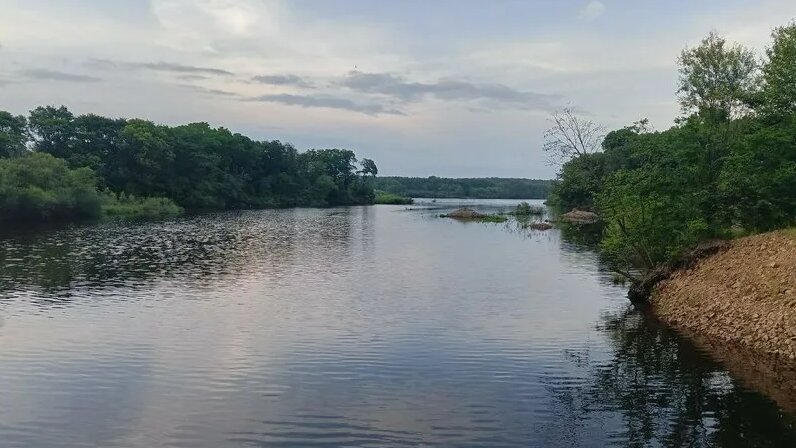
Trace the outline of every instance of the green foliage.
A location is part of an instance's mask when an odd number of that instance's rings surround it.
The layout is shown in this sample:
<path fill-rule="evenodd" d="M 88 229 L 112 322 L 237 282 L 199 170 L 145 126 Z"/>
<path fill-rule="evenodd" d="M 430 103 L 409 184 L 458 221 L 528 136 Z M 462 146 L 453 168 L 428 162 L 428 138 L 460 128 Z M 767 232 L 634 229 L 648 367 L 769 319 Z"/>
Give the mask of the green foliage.
<path fill-rule="evenodd" d="M 395 194 L 381 191 L 376 191 L 375 203 L 378 204 L 407 205 L 411 205 L 414 201 L 412 198 L 400 196 Z"/>
<path fill-rule="evenodd" d="M 515 209 L 511 214 L 518 217 L 539 216 L 544 215 L 545 211 L 544 207 L 532 206 L 527 202 L 520 202 Z"/>
<path fill-rule="evenodd" d="M 764 231 L 793 225 L 796 214 L 796 114 L 792 114 L 782 121 L 767 125 L 758 123 L 737 141 L 722 171 L 718 185 L 729 221 L 750 230 Z"/>
<path fill-rule="evenodd" d="M 66 107 L 62 106 L 57 108 L 53 106 L 48 106 L 44 107 L 39 107 L 31 111 L 28 120 L 28 124 L 30 133 L 33 138 L 36 151 L 44 152 L 60 158 L 68 159 L 69 151 L 69 144 L 73 137 L 73 124 L 74 116 Z"/>
<path fill-rule="evenodd" d="M 796 21 L 786 26 L 775 28 L 772 33 L 773 45 L 767 50 L 768 62 L 763 66 L 762 71 L 763 84 L 762 89 L 762 102 L 761 109 L 768 114 L 780 116 L 796 114 Z"/>
<path fill-rule="evenodd" d="M 600 244 L 606 257 L 616 270 L 626 273 L 636 268 L 650 270 L 682 254 L 705 239 L 792 226 L 796 223 L 796 116 L 793 75 L 796 64 L 796 26 L 792 25 L 774 30 L 774 44 L 768 52 L 769 61 L 761 67 L 762 77 L 756 76 L 757 66 L 753 54 L 739 46 L 730 46 L 719 36 L 711 33 L 697 48 L 685 50 L 681 57 L 681 102 L 688 115 L 677 120 L 675 126 L 663 132 L 650 132 L 645 120 L 607 134 L 602 144 L 603 153 L 579 155 L 564 163 L 553 191 L 551 203 L 567 208 L 592 208 L 600 214 L 606 224 Z"/>
<path fill-rule="evenodd" d="M 550 187 L 552 182 L 547 180 L 500 178 L 443 178 L 432 176 L 427 178 L 386 176 L 374 178 L 374 187 L 379 190 L 406 197 L 435 198 L 464 198 L 487 199 L 544 199 L 549 195 Z"/>
<path fill-rule="evenodd" d="M 694 111 L 715 114 L 724 119 L 730 119 L 737 110 L 747 102 L 756 87 L 756 77 L 757 63 L 754 53 L 739 45 L 728 45 L 725 38 L 712 32 L 697 47 L 684 50 L 679 58 L 680 72 L 680 85 L 678 91 L 682 108 L 687 112 Z"/>
<path fill-rule="evenodd" d="M 94 173 L 89 168 L 70 169 L 64 161 L 44 153 L 32 153 L 9 159 L 0 159 L 0 222 L 37 222 L 94 218 L 100 215 L 100 202 L 97 192 Z"/>
<path fill-rule="evenodd" d="M 25 145 L 27 137 L 27 121 L 24 116 L 16 116 L 4 111 L 0 111 L 0 157 L 10 157 L 24 154 L 26 150 Z"/>
<path fill-rule="evenodd" d="M 601 191 L 603 182 L 606 174 L 605 153 L 594 153 L 576 157 L 563 164 L 558 180 L 552 186 L 550 205 L 566 210 L 576 208 L 590 210 L 594 208 L 595 196 Z"/>
<path fill-rule="evenodd" d="M 21 147 L 24 151 L 25 135 L 31 135 L 33 149 L 65 160 L 71 168 L 86 167 L 95 171 L 101 188 L 139 198 L 167 198 L 182 207 L 193 210 L 213 209 L 370 204 L 375 200 L 372 177 L 379 171 L 371 159 L 363 159 L 360 165 L 353 151 L 342 149 L 320 149 L 299 153 L 293 146 L 276 141 L 256 141 L 222 128 L 212 128 L 208 123 L 194 123 L 173 127 L 165 126 L 138 119 L 114 119 L 91 114 L 75 116 L 65 107 L 45 106 L 31 111 L 26 130 L 24 118 L 0 113 L 0 156 L 7 156 L 19 152 L 18 136 L 22 134 Z"/>
<path fill-rule="evenodd" d="M 690 247 L 709 235 L 710 231 L 699 207 L 699 197 L 688 193 L 688 184 L 675 177 L 669 177 L 655 166 L 629 171 L 620 169 L 606 180 L 603 191 L 598 197 L 598 206 L 604 220 L 608 223 L 602 244 L 605 253 L 615 266 L 623 267 L 640 266 L 651 269 L 677 255 L 685 248 Z"/>
<path fill-rule="evenodd" d="M 150 219 L 177 216 L 183 214 L 183 209 L 169 199 L 160 197 L 144 198 L 138 198 L 132 195 L 123 194 L 116 194 L 107 189 L 100 196 L 103 215 L 115 217 L 138 218 L 145 218 Z"/>

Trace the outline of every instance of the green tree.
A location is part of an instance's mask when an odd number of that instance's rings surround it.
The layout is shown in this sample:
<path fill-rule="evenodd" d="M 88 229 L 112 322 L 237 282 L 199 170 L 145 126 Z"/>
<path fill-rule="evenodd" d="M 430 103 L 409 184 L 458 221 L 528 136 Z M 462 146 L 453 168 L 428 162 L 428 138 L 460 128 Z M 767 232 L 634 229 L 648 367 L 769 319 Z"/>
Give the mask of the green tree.
<path fill-rule="evenodd" d="M 69 153 L 64 155 L 71 167 L 89 167 L 98 172 L 103 172 L 104 164 L 112 155 L 111 153 L 121 144 L 121 132 L 126 124 L 126 120 L 106 118 L 95 114 L 86 114 L 74 118 L 71 123 L 73 139 L 69 145 Z"/>
<path fill-rule="evenodd" d="M 97 174 L 99 187 L 103 190 L 104 206 L 125 215 L 145 209 L 150 215 L 159 210 L 170 213 L 180 207 L 191 209 L 215 209 L 283 206 L 369 204 L 374 203 L 373 178 L 378 172 L 375 162 L 365 158 L 358 166 L 355 152 L 345 149 L 319 149 L 300 153 L 291 145 L 276 141 L 256 141 L 223 128 L 213 128 L 207 123 L 194 123 L 173 127 L 161 125 L 145 120 L 108 118 L 93 114 L 75 116 L 65 107 L 44 106 L 32 110 L 28 120 L 3 112 L 0 117 L 0 154 L 8 156 L 24 151 L 28 135 L 32 140 L 32 147 L 36 152 L 49 154 L 63 160 L 72 168 L 89 168 Z"/>
<path fill-rule="evenodd" d="M 367 176 L 367 175 L 374 176 L 378 175 L 378 169 L 375 163 L 372 159 L 363 158 L 360 163 L 361 167 L 360 174 Z"/>
<path fill-rule="evenodd" d="M 70 169 L 64 161 L 44 153 L 33 153 L 9 159 L 0 159 L 0 221 L 9 222 L 27 221 L 32 223 L 60 220 L 66 220 L 97 217 L 100 213 L 100 203 L 94 174 L 89 168 Z"/>
<path fill-rule="evenodd" d="M 756 74 L 758 66 L 754 53 L 740 45 L 729 45 L 725 38 L 712 31 L 697 47 L 684 49 L 678 61 L 680 68 L 680 76 L 678 92 L 680 96 L 680 103 L 684 112 L 696 112 L 708 115 L 718 120 L 728 120 L 741 112 L 757 85 Z"/>
<path fill-rule="evenodd" d="M 42 106 L 31 111 L 28 119 L 29 129 L 34 145 L 34 149 L 38 151 L 47 153 L 60 158 L 68 158 L 70 150 L 75 138 L 73 125 L 74 117 L 72 113 L 64 106 L 57 107 L 51 106 Z"/>
<path fill-rule="evenodd" d="M 10 157 L 20 155 L 26 153 L 27 127 L 27 119 L 23 116 L 16 116 L 4 111 L 0 111 L 0 157 Z"/>
<path fill-rule="evenodd" d="M 563 209 L 580 208 L 590 210 L 595 207 L 595 196 L 601 191 L 605 177 L 609 174 L 606 164 L 606 155 L 602 153 L 594 153 L 576 157 L 564 163 L 551 193 L 552 197 L 551 203 Z"/>
<path fill-rule="evenodd" d="M 796 21 L 786 26 L 775 28 L 772 34 L 773 44 L 767 51 L 768 61 L 762 66 L 762 108 L 765 113 L 781 116 L 790 115 L 796 113 Z"/>

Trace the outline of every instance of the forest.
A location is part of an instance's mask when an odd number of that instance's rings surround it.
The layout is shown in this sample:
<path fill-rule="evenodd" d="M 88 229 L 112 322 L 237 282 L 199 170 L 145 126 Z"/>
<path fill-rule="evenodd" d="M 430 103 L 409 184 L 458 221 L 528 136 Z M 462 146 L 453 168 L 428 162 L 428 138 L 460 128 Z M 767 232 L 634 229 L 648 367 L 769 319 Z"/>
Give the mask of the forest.
<path fill-rule="evenodd" d="M 358 160 L 353 151 L 342 149 L 316 149 L 300 152 L 291 145 L 276 141 L 256 141 L 223 128 L 214 128 L 206 123 L 194 123 L 172 127 L 138 119 L 109 118 L 93 114 L 75 115 L 65 107 L 44 106 L 33 109 L 27 117 L 0 111 L 0 221 L 44 221 L 95 218 L 101 215 L 148 215 L 173 214 L 183 210 L 208 210 L 274 207 L 370 204 L 374 201 L 373 179 L 379 170 L 371 159 Z"/>
<path fill-rule="evenodd" d="M 543 180 L 516 178 L 445 178 L 433 176 L 425 178 L 417 177 L 382 176 L 375 179 L 374 187 L 378 190 L 404 197 L 425 198 L 463 198 L 486 199 L 546 199 L 550 192 L 551 180 Z"/>
<path fill-rule="evenodd" d="M 759 55 L 712 32 L 696 46 L 683 50 L 678 60 L 679 76 L 678 98 L 682 113 L 671 128 L 661 131 L 653 130 L 645 119 L 602 135 L 599 124 L 577 117 L 570 108 L 556 114 L 552 118 L 554 125 L 546 135 L 545 151 L 563 164 L 553 189 L 551 202 L 563 209 L 580 208 L 598 212 L 605 224 L 600 243 L 603 252 L 616 271 L 635 277 L 634 273 L 650 271 L 681 256 L 701 242 L 788 227 L 796 224 L 796 23 L 773 29 L 771 42 L 764 55 Z"/>

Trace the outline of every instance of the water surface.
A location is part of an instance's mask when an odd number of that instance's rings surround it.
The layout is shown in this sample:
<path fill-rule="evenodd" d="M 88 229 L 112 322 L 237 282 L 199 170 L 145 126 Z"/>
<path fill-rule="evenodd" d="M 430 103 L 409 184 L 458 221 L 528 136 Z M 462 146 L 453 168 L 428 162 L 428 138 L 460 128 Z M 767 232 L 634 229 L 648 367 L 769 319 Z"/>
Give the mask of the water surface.
<path fill-rule="evenodd" d="M 112 223 L 6 236 L 0 247 L 0 447 L 445 446 L 791 446 L 796 437 L 792 416 L 769 399 L 745 387 L 710 357 L 628 306 L 623 288 L 612 285 L 595 254 L 558 232 L 524 232 L 511 225 L 467 223 L 438 218 L 439 210 L 407 210 L 399 205 L 349 208 L 276 210 L 212 214 L 158 223 Z M 501 207 L 517 203 L 493 201 L 488 206 Z M 453 206 L 446 202 L 427 205 L 432 208 Z"/>

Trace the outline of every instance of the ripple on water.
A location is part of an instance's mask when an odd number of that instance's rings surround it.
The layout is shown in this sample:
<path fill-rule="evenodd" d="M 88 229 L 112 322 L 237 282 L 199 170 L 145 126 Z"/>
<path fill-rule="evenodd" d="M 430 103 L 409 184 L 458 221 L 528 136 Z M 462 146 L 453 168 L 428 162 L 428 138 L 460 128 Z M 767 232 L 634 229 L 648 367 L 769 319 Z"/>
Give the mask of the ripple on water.
<path fill-rule="evenodd" d="M 154 223 L 109 223 L 7 237 L 0 246 L 0 333 L 0 447 L 284 446 L 705 446 L 713 444 L 779 446 L 794 438 L 792 418 L 766 398 L 741 386 L 721 367 L 686 342 L 626 307 L 623 291 L 611 285 L 593 252 L 553 231 L 531 235 L 503 226 L 435 219 L 432 212 L 406 212 L 400 207 L 356 207 L 320 210 L 281 210 L 212 214 Z"/>

